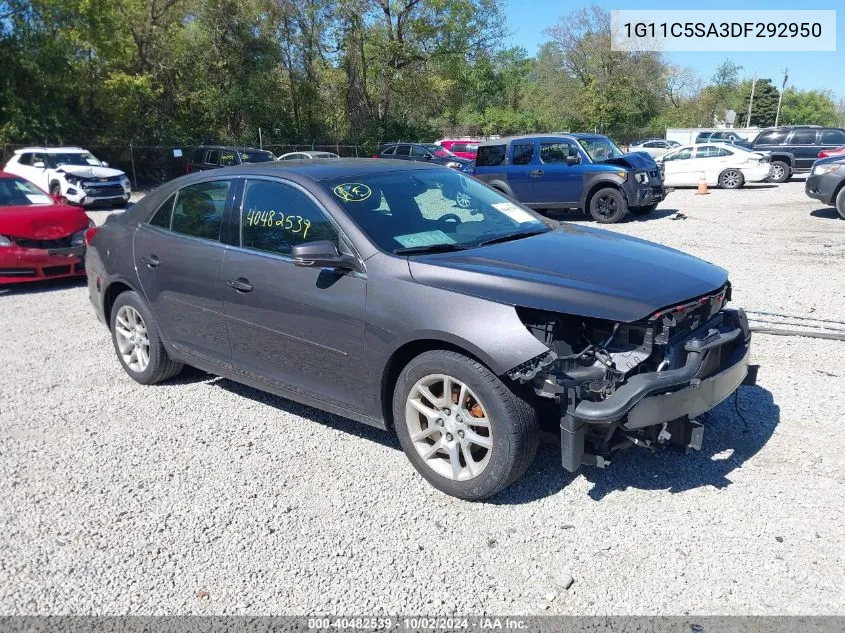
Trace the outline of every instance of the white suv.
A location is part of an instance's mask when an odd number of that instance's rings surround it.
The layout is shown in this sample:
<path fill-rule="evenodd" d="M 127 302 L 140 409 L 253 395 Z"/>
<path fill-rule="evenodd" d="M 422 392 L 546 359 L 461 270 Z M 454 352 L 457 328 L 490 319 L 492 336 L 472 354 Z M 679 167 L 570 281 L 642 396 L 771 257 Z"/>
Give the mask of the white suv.
<path fill-rule="evenodd" d="M 21 176 L 45 190 L 69 203 L 86 206 L 99 203 L 120 206 L 127 204 L 131 195 L 131 183 L 123 171 L 110 168 L 87 151 L 78 147 L 60 147 L 58 148 L 26 148 L 17 150 L 4 168 L 6 172 Z"/>

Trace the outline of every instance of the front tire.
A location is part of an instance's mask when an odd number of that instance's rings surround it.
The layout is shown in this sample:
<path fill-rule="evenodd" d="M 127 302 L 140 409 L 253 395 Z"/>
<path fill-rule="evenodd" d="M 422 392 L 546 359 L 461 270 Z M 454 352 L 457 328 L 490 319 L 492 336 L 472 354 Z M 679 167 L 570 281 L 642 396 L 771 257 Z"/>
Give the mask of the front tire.
<path fill-rule="evenodd" d="M 594 220 L 599 223 L 616 223 L 624 219 L 628 212 L 628 207 L 624 197 L 618 189 L 612 188 L 605 188 L 598 191 L 591 197 L 589 205 L 589 211 Z"/>
<path fill-rule="evenodd" d="M 791 170 L 789 165 L 782 161 L 773 161 L 771 174 L 769 180 L 775 183 L 782 183 L 788 181 L 791 176 Z"/>
<path fill-rule="evenodd" d="M 724 189 L 737 189 L 742 187 L 745 183 L 743 173 L 736 169 L 727 169 L 720 174 L 719 179 L 719 186 Z"/>
<path fill-rule="evenodd" d="M 113 304 L 110 317 L 110 326 L 114 347 L 120 362 L 126 372 L 132 379 L 141 384 L 150 385 L 172 378 L 182 371 L 183 364 L 173 360 L 169 357 L 159 334 L 157 323 L 141 297 L 135 291 L 128 291 L 119 295 Z"/>
<path fill-rule="evenodd" d="M 845 219 L 845 186 L 839 192 L 836 198 L 835 204 L 837 211 L 842 219 Z"/>
<path fill-rule="evenodd" d="M 403 450 L 414 467 L 432 486 L 449 495 L 466 500 L 481 500 L 496 494 L 521 477 L 533 461 L 539 442 L 539 427 L 536 409 L 480 362 L 454 351 L 434 350 L 422 354 L 410 361 L 400 374 L 393 395 L 393 417 L 395 429 Z"/>

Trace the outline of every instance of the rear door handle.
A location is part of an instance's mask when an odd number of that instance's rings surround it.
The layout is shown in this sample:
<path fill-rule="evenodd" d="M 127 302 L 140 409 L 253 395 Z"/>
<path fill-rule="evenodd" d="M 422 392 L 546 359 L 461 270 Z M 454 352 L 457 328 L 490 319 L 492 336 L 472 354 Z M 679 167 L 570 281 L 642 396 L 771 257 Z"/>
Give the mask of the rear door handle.
<path fill-rule="evenodd" d="M 248 279 L 242 278 L 244 277 L 240 277 L 234 280 L 228 280 L 227 284 L 238 292 L 243 293 L 249 292 L 253 290 L 253 286 L 249 283 Z"/>
<path fill-rule="evenodd" d="M 140 258 L 142 263 L 146 265 L 149 268 L 155 268 L 160 265 L 160 261 L 156 255 L 152 254 L 149 256 L 143 256 Z"/>
<path fill-rule="evenodd" d="M 535 177 L 540 177 L 544 175 L 544 171 L 542 170 L 531 170 L 529 173 L 530 176 Z"/>

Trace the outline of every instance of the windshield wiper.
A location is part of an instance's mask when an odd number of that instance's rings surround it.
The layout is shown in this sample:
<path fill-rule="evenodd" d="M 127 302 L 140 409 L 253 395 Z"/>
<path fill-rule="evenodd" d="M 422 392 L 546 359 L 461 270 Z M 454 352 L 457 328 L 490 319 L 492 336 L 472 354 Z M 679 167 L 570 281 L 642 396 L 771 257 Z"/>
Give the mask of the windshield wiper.
<path fill-rule="evenodd" d="M 443 243 L 441 244 L 435 244 L 395 249 L 393 254 L 402 255 L 421 254 L 430 253 L 447 252 L 463 250 L 467 250 L 468 247 L 463 245 L 451 243 Z"/>
<path fill-rule="evenodd" d="M 485 240 L 479 243 L 478 246 L 483 246 L 515 240 L 537 235 L 547 232 L 552 229 L 545 227 L 544 228 L 533 230 L 518 232 L 499 236 Z"/>

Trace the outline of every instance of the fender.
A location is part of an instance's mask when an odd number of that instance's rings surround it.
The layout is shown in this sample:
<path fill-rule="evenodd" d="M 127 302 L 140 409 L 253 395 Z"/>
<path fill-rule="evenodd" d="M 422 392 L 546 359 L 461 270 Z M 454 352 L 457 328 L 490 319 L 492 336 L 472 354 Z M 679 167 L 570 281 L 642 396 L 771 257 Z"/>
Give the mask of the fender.
<path fill-rule="evenodd" d="M 776 151 L 768 151 L 772 161 L 779 161 L 787 163 L 792 169 L 795 164 L 794 154 L 790 152 L 784 151 Z M 766 151 L 762 149 L 761 153 L 766 153 Z M 752 150 L 753 151 L 759 151 L 757 150 Z"/>
<path fill-rule="evenodd" d="M 512 190 L 505 180 L 497 178 L 497 179 L 485 182 L 486 185 L 492 188 L 502 192 L 507 196 L 515 200 L 516 198 Z"/>
<path fill-rule="evenodd" d="M 584 177 L 581 197 L 579 203 L 579 207 L 584 210 L 590 197 L 598 190 L 605 187 L 613 187 L 619 189 L 627 201 L 628 197 L 623 186 L 627 179 L 619 177 L 615 172 L 585 172 Z"/>

